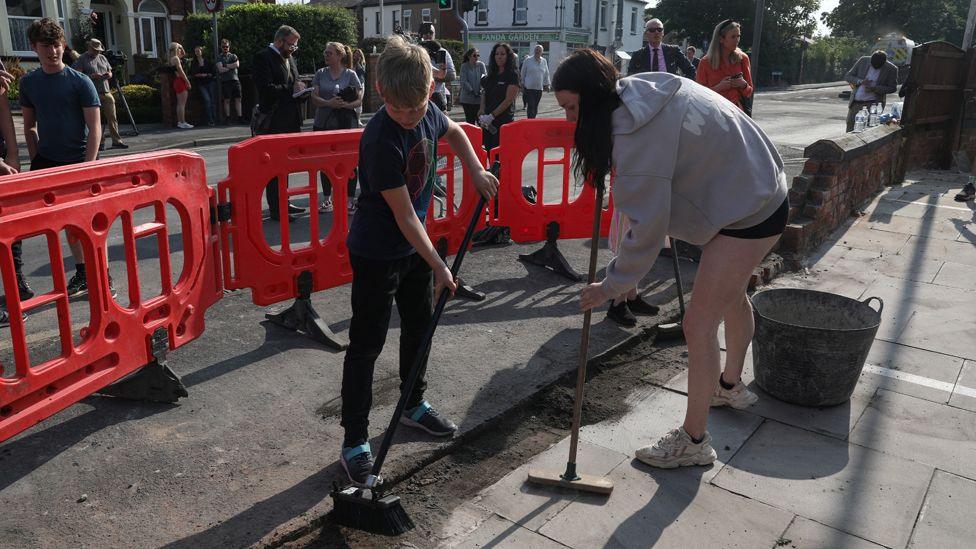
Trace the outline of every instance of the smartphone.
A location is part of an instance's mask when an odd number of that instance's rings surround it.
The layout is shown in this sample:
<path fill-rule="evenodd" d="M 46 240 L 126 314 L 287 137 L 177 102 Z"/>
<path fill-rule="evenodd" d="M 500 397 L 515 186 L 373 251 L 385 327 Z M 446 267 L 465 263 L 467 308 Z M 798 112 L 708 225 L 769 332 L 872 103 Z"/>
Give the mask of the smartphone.
<path fill-rule="evenodd" d="M 743 78 L 744 74 L 741 72 L 732 76 L 731 79 L 735 80 L 736 79 Z"/>
<path fill-rule="evenodd" d="M 437 52 L 436 59 L 436 63 L 441 64 L 446 63 L 446 57 L 447 51 L 443 49 L 442 49 Z"/>

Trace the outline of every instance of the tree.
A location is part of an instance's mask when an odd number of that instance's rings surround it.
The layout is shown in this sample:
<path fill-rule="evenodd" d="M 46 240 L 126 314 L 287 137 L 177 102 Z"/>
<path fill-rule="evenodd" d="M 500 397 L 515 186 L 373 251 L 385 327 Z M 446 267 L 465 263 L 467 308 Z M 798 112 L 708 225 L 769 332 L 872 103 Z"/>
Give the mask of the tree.
<path fill-rule="evenodd" d="M 812 36 L 817 27 L 814 15 L 819 7 L 819 0 L 779 0 L 766 2 L 761 47 L 761 68 L 753 67 L 754 79 L 760 82 L 768 81 L 770 70 L 782 70 L 785 78 L 790 81 L 799 69 L 800 45 L 797 39 L 802 36 Z M 677 41 L 678 37 L 687 38 L 691 44 L 705 48 L 710 40 L 714 28 L 720 21 L 730 18 L 742 23 L 742 36 L 740 48 L 748 52 L 751 46 L 755 12 L 755 0 L 729 0 L 725 2 L 715 2 L 711 0 L 660 0 L 655 8 L 647 11 L 648 17 L 656 17 L 663 20 L 669 41 Z"/>
<path fill-rule="evenodd" d="M 889 32 L 902 33 L 918 43 L 936 40 L 946 40 L 959 46 L 963 37 L 965 23 L 969 7 L 969 0 L 854 0 L 840 0 L 838 6 L 833 10 L 822 15 L 823 22 L 830 27 L 833 35 L 848 35 L 860 37 L 872 42 L 878 37 Z"/>

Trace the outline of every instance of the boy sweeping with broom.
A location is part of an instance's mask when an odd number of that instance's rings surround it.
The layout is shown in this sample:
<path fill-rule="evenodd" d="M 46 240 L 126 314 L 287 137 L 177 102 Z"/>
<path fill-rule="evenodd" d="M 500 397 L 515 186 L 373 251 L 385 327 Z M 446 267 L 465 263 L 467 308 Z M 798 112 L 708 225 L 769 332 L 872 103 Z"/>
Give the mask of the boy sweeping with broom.
<path fill-rule="evenodd" d="M 434 300 L 441 291 L 455 292 L 456 284 L 449 269 L 434 248 L 423 226 L 436 178 L 437 142 L 443 137 L 465 165 L 476 190 L 489 200 L 497 192 L 498 180 L 483 168 L 463 130 L 438 109 L 428 107 L 434 84 L 428 52 L 398 36 L 392 36 L 379 59 L 377 89 L 385 104 L 370 120 L 361 136 L 359 169 L 361 192 L 347 241 L 353 273 L 350 342 L 344 360 L 342 384 L 342 425 L 345 431 L 340 460 L 351 482 L 362 485 L 371 472 L 373 460 L 368 439 L 368 417 L 372 402 L 372 382 L 375 362 L 385 343 L 394 299 L 401 319 L 399 366 L 402 387 L 432 316 Z M 421 366 L 421 375 L 400 419 L 401 423 L 436 436 L 451 436 L 458 427 L 424 400 L 426 357 Z"/>

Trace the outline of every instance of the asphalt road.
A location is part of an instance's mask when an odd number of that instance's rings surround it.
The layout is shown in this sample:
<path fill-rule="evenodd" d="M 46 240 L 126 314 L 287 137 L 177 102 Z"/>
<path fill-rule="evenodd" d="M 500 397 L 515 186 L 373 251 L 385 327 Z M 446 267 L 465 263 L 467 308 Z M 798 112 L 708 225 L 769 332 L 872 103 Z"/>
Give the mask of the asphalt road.
<path fill-rule="evenodd" d="M 337 417 L 342 355 L 263 321 L 265 309 L 252 305 L 248 292 L 232 292 L 207 313 L 207 330 L 200 339 L 170 354 L 170 363 L 189 389 L 190 397 L 175 405 L 146 404 L 93 396 L 0 445 L 0 547 L 75 545 L 84 546 L 241 546 L 259 541 L 296 517 L 311 516 L 325 508 L 328 490 L 337 475 L 336 460 L 341 430 Z M 470 255 L 465 266 L 466 280 L 489 296 L 481 303 L 454 301 L 449 307 L 431 355 L 430 400 L 457 421 L 465 433 L 477 428 L 575 366 L 580 324 L 577 300 L 579 285 L 517 261 L 516 254 L 538 250 L 538 244 L 480 250 Z M 759 94 L 755 105 L 757 121 L 766 129 L 795 174 L 801 167 L 802 147 L 816 139 L 841 133 L 846 106 L 836 95 L 842 88 Z M 387 421 L 397 394 L 397 317 L 377 366 L 373 434 Z M 33 311 L 26 325 L 33 367 L 61 354 L 55 309 Z M 312 303 L 337 333 L 345 336 L 349 318 L 349 286 L 316 293 Z M 404 470 L 442 448 L 443 443 L 405 432 L 391 456 L 389 472 Z M 36 237 L 25 241 L 25 271 L 36 291 L 52 288 L 46 242 Z M 161 290 L 158 246 L 152 239 L 140 239 L 137 250 L 143 297 L 153 296 Z M 128 305 L 120 222 L 110 228 L 109 265 L 119 292 L 119 306 Z M 666 304 L 675 296 L 668 261 L 661 260 L 644 281 L 649 301 Z M 596 314 L 591 352 L 602 351 L 632 335 Z M 209 186 L 226 177 L 226 146 L 196 148 L 207 162 Z M 169 206 L 167 212 L 174 280 L 179 277 L 182 261 L 179 215 Z M 585 269 L 588 241 L 563 241 L 560 245 L 573 267 Z M 73 300 L 70 312 L 75 345 L 89 318 L 88 302 Z M 13 375 L 9 327 L 0 329 L 0 359 L 6 377 Z M 292 222 L 299 240 L 309 238 L 307 216 Z M 542 106 L 543 115 L 559 115 L 549 94 Z M 560 185 L 547 184 L 546 202 L 558 199 Z M 525 181 L 532 181 L 534 162 L 529 158 L 524 167 Z M 270 244 L 275 245 L 276 227 L 268 222 L 265 231 Z M 146 208 L 136 213 L 136 224 L 153 218 Z M 695 269 L 687 264 L 685 273 L 690 287 Z M 70 277 L 74 268 L 69 258 L 64 265 Z M 601 250 L 601 265 L 608 261 L 608 251 Z M 556 182 L 559 174 L 547 173 L 547 181 Z M 331 216 L 322 213 L 326 230 Z M 62 251 L 69 256 L 62 234 Z"/>

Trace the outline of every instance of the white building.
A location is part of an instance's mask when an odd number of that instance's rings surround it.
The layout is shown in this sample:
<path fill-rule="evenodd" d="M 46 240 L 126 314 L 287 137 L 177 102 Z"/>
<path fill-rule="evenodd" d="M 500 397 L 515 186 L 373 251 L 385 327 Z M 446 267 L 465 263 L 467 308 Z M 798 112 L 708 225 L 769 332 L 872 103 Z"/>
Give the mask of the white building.
<path fill-rule="evenodd" d="M 594 45 L 609 55 L 619 67 L 620 60 L 612 53 L 617 50 L 634 51 L 642 47 L 645 2 L 641 0 L 531 0 L 481 0 L 476 10 L 466 14 L 470 45 L 478 49 L 485 63 L 495 42 L 507 42 L 518 51 L 520 59 L 530 54 L 538 43 L 544 46 L 552 71 L 563 58 L 574 50 Z"/>

